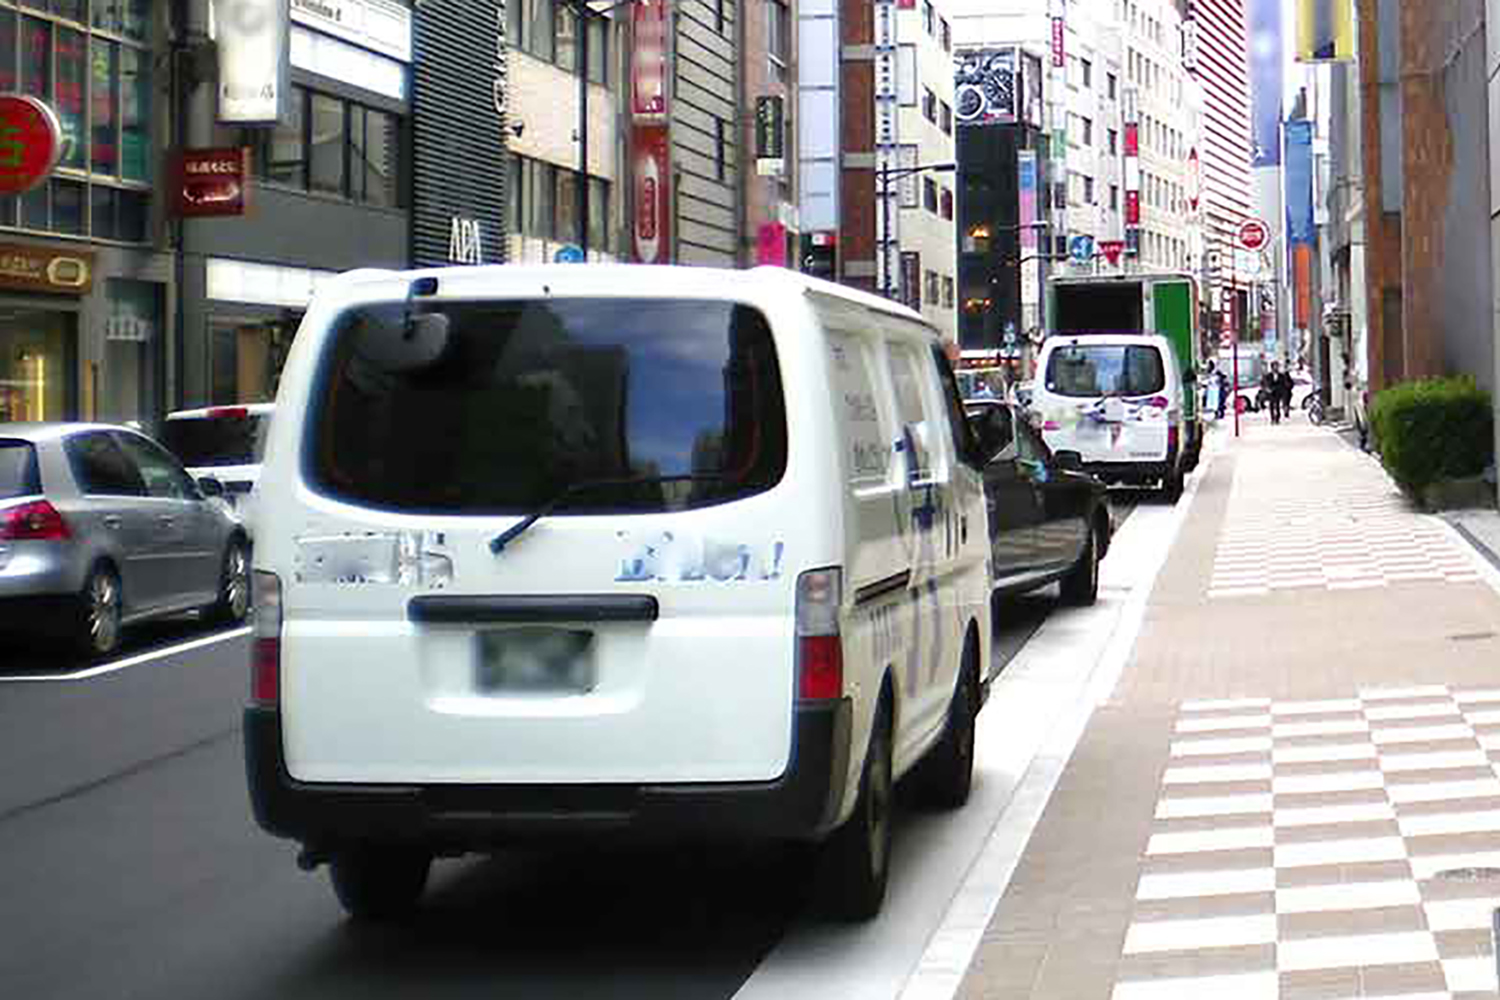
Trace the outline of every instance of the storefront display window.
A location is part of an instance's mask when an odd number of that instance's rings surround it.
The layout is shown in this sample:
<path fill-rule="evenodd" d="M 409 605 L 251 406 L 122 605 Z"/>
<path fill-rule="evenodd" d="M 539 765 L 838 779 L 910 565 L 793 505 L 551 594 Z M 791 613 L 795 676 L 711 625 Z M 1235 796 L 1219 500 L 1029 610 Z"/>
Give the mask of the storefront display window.
<path fill-rule="evenodd" d="M 0 201 L 0 226 L 132 242 L 147 241 L 149 206 L 154 154 L 151 138 L 151 56 L 145 45 L 151 14 L 150 0 L 57 0 L 18 4 L 0 0 L 0 91 L 17 91 L 44 99 L 55 109 L 65 137 L 58 177 L 18 202 Z"/>
<path fill-rule="evenodd" d="M 251 322 L 215 319 L 211 324 L 211 395 L 213 404 L 218 405 L 274 401 L 281 373 L 298 321 L 294 319 Z"/>
<path fill-rule="evenodd" d="M 162 286 L 153 283 L 109 278 L 107 285 L 108 312 L 104 332 L 105 351 L 102 368 L 108 375 L 96 388 L 96 419 L 115 421 L 137 419 L 157 412 L 155 369 L 156 352 L 162 326 Z"/>
<path fill-rule="evenodd" d="M 74 352 L 73 318 L 70 314 L 38 311 L 0 309 L 0 422 L 70 419 L 74 414 L 75 357 Z"/>

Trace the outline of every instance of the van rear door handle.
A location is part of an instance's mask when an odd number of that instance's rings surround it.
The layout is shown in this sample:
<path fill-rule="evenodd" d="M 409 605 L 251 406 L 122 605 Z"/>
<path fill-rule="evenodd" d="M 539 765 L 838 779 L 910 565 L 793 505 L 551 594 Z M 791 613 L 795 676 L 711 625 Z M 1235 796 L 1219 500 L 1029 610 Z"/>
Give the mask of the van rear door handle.
<path fill-rule="evenodd" d="M 108 514 L 102 516 L 101 521 L 108 528 L 115 529 L 121 526 L 121 519 L 118 515 Z"/>

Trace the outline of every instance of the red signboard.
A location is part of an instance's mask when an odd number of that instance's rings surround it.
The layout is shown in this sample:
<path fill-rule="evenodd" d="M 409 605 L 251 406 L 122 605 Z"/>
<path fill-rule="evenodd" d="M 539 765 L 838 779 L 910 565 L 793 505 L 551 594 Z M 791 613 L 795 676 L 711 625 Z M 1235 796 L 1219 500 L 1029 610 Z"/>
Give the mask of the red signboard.
<path fill-rule="evenodd" d="M 1139 123 L 1127 123 L 1124 128 L 1124 157 L 1137 157 L 1139 153 Z"/>
<path fill-rule="evenodd" d="M 1098 242 L 1098 248 L 1110 266 L 1114 266 L 1118 264 L 1125 250 L 1125 242 L 1121 240 L 1106 240 Z"/>
<path fill-rule="evenodd" d="M 1256 219 L 1245 220 L 1238 232 L 1238 237 L 1240 244 L 1244 249 L 1254 251 L 1259 250 L 1265 246 L 1269 240 L 1269 228 L 1263 221 Z"/>
<path fill-rule="evenodd" d="M 1065 18 L 1055 16 L 1052 20 L 1052 66 L 1058 68 L 1064 67 L 1066 63 L 1065 42 Z"/>
<path fill-rule="evenodd" d="M 62 154 L 62 132 L 59 120 L 49 105 L 34 97 L 10 94 L 0 96 L 0 195 L 11 196 L 30 190 L 52 173 Z"/>
<path fill-rule="evenodd" d="M 1125 221 L 1127 225 L 1140 225 L 1140 191 L 1126 191 L 1125 196 Z"/>
<path fill-rule="evenodd" d="M 757 265 L 787 266 L 787 228 L 778 222 L 760 224 L 757 233 Z"/>
<path fill-rule="evenodd" d="M 1187 191 L 1190 210 L 1197 212 L 1201 198 L 1202 182 L 1201 165 L 1198 152 L 1195 147 L 1190 153 L 1187 168 Z"/>
<path fill-rule="evenodd" d="M 667 263 L 670 259 L 668 232 L 669 212 L 670 162 L 667 129 L 665 124 L 635 125 L 633 132 L 634 198 L 633 234 L 635 255 L 638 262 L 649 264 Z"/>
<path fill-rule="evenodd" d="M 667 0 L 642 0 L 633 7 L 632 18 L 634 49 L 631 78 L 632 86 L 632 112 L 636 115 L 658 115 L 666 113 Z"/>
<path fill-rule="evenodd" d="M 221 148 L 180 150 L 173 154 L 171 162 L 171 207 L 174 214 L 185 217 L 239 216 L 246 212 L 249 173 L 248 148 Z"/>

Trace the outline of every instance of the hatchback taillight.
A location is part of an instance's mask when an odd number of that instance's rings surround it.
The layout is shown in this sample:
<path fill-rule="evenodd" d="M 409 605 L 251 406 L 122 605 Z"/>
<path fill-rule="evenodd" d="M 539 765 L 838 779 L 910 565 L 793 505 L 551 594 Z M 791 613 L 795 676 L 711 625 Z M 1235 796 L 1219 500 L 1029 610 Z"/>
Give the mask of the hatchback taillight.
<path fill-rule="evenodd" d="M 843 697 L 842 658 L 842 644 L 839 625 L 842 591 L 840 569 L 834 568 L 804 572 L 797 580 L 796 611 L 798 692 L 799 698 L 820 700 L 835 699 Z"/>
<path fill-rule="evenodd" d="M 71 539 L 71 532 L 67 523 L 60 513 L 46 499 L 19 504 L 0 512 L 0 541 L 57 541 Z"/>
<path fill-rule="evenodd" d="M 251 699 L 254 704 L 267 707 L 279 706 L 280 686 L 280 645 L 282 614 L 280 580 L 273 572 L 255 571 L 252 578 L 253 618 Z"/>

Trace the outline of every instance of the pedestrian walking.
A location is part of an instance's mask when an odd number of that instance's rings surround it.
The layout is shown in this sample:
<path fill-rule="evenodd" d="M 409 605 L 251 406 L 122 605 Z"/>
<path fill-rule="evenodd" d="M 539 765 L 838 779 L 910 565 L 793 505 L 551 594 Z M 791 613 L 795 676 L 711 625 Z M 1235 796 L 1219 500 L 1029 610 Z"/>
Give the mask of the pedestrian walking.
<path fill-rule="evenodd" d="M 1277 392 L 1280 400 L 1281 412 L 1284 418 L 1290 416 L 1295 383 L 1290 371 L 1278 371 L 1276 375 L 1277 383 Z"/>
<path fill-rule="evenodd" d="M 1273 362 L 1271 368 L 1262 376 L 1260 397 L 1265 400 L 1268 407 L 1273 425 L 1280 423 L 1282 414 L 1280 402 L 1280 382 L 1279 377 L 1280 367 L 1278 362 Z"/>
<path fill-rule="evenodd" d="M 1222 420 L 1225 416 L 1231 393 L 1230 380 L 1228 375 L 1220 368 L 1217 372 L 1218 391 L 1217 418 Z"/>

